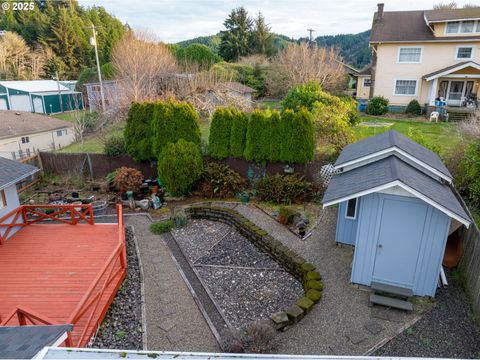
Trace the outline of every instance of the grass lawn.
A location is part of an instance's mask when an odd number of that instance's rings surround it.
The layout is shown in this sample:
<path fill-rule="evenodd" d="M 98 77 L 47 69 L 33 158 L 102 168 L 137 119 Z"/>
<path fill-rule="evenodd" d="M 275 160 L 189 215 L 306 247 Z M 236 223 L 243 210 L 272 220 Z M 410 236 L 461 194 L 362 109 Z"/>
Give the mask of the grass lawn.
<path fill-rule="evenodd" d="M 57 152 L 70 153 L 103 153 L 103 141 L 105 136 L 118 135 L 122 134 L 125 123 L 115 123 L 107 126 L 102 132 L 98 133 L 90 134 L 84 137 L 83 145 L 79 142 L 72 143 L 72 144 L 57 151 Z"/>
<path fill-rule="evenodd" d="M 443 122 L 435 123 L 414 121 L 406 119 L 407 120 L 398 120 L 394 119 L 368 116 L 361 116 L 360 122 L 392 123 L 394 125 L 382 127 L 370 127 L 362 125 L 355 126 L 355 132 L 359 140 L 360 139 L 376 135 L 392 129 L 406 135 L 410 127 L 421 132 L 428 140 L 435 143 L 441 147 L 442 151 L 441 155 L 445 158 L 454 150 L 461 140 L 461 136 L 455 123 L 449 123 Z"/>
<path fill-rule="evenodd" d="M 71 112 L 67 112 L 56 114 L 50 115 L 53 117 L 63 120 L 71 122 L 74 122 L 75 119 L 74 116 L 75 115 L 73 111 L 69 111 Z M 81 111 L 82 113 L 86 113 L 86 111 L 82 110 Z"/>

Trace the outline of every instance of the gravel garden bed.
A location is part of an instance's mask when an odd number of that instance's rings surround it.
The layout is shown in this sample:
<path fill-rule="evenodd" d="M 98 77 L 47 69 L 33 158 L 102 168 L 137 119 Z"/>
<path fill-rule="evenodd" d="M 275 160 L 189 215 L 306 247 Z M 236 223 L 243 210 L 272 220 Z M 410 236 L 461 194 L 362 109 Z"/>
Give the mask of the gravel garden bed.
<path fill-rule="evenodd" d="M 142 350 L 143 346 L 142 335 L 142 318 L 141 279 L 140 266 L 138 258 L 132 229 L 127 226 L 126 231 L 127 271 L 127 275 L 122 285 L 116 295 L 100 328 L 93 344 L 91 347 L 96 348 L 109 348 L 133 350 Z"/>
<path fill-rule="evenodd" d="M 303 288 L 301 283 L 291 275 L 282 269 L 278 264 L 249 241 L 236 230 L 225 224 L 208 220 L 196 219 L 190 221 L 186 227 L 172 230 L 172 234 L 201 280 L 217 304 L 232 327 L 239 329 L 253 322 L 264 319 L 268 319 L 271 314 L 291 306 L 303 295 Z"/>
<path fill-rule="evenodd" d="M 411 327 L 393 339 L 373 354 L 375 356 L 411 357 L 465 358 L 480 358 L 480 331 L 473 318 L 466 295 L 457 276 L 453 276 L 452 272 L 447 272 L 449 287 L 438 289 L 436 297 L 436 306 Z"/>

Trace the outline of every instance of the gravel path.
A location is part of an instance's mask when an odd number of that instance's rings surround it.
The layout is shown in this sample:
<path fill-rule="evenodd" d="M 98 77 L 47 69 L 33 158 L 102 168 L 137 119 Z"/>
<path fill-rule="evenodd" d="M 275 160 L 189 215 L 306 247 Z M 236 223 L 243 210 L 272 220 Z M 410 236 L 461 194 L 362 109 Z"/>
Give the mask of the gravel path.
<path fill-rule="evenodd" d="M 437 305 L 414 325 L 392 340 L 373 354 L 377 356 L 422 357 L 474 358 L 480 358 L 480 332 L 472 318 L 468 304 L 467 297 L 458 280 L 451 276 L 451 273 L 447 273 L 449 284 L 448 288 L 438 290 L 436 298 Z"/>
<path fill-rule="evenodd" d="M 383 312 L 375 308 L 369 308 L 368 293 L 350 284 L 351 266 L 354 250 L 350 247 L 338 247 L 335 243 L 336 209 L 330 208 L 321 210 L 321 220 L 311 237 L 304 241 L 297 237 L 268 215 L 251 205 L 236 204 L 235 210 L 271 234 L 285 245 L 316 265 L 322 276 L 325 287 L 322 299 L 302 321 L 277 336 L 279 342 L 274 352 L 286 354 L 308 354 L 361 355 L 365 353 L 380 342 L 397 334 L 405 324 L 415 319 L 417 314 L 387 311 Z M 223 203 L 215 202 L 214 206 L 221 206 Z"/>
<path fill-rule="evenodd" d="M 94 348 L 142 350 L 143 346 L 142 337 L 142 326 L 141 281 L 140 268 L 135 245 L 132 229 L 127 226 L 126 230 L 127 274 L 125 280 L 117 293 L 99 330 L 98 334 L 92 347 Z"/>
<path fill-rule="evenodd" d="M 258 320 L 268 319 L 271 314 L 288 307 L 295 303 L 303 294 L 302 285 L 292 276 L 286 272 L 272 259 L 256 247 L 236 230 L 228 226 L 227 232 L 223 223 L 206 220 L 195 219 L 190 221 L 186 227 L 172 230 L 172 234 L 176 241 L 188 256 L 196 261 L 190 263 L 224 315 L 231 326 L 238 329 Z"/>
<path fill-rule="evenodd" d="M 152 234 L 149 229 L 151 222 L 147 216 L 126 216 L 126 224 L 134 227 L 134 233 L 138 244 L 141 262 L 143 267 L 145 290 L 145 306 L 148 349 L 169 351 L 208 352 L 216 352 L 220 350 L 215 339 L 184 282 L 161 236 Z"/>

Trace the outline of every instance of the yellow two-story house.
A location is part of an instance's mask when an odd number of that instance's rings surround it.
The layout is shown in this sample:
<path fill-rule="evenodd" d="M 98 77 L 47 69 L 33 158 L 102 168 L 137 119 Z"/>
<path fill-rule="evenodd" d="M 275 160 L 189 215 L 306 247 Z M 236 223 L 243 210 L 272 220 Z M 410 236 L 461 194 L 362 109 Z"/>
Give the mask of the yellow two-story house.
<path fill-rule="evenodd" d="M 450 9 L 415 11 L 384 11 L 384 4 L 378 4 L 378 9 L 374 16 L 370 42 L 373 53 L 372 64 L 359 75 L 357 86 L 357 99 L 367 99 L 377 95 L 389 99 L 391 108 L 401 112 L 413 98 L 431 110 L 437 99 L 442 98 L 448 107 L 460 107 L 470 105 L 467 101 L 477 99 L 480 80 L 480 8 Z"/>

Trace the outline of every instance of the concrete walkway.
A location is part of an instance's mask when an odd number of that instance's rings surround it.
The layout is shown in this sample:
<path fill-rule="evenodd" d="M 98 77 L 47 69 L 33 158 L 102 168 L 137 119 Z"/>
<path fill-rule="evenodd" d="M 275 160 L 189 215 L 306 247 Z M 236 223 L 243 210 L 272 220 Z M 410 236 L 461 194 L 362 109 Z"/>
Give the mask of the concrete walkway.
<path fill-rule="evenodd" d="M 232 207 L 244 216 L 264 229 L 287 246 L 308 260 L 316 265 L 322 276 L 325 288 L 323 292 L 323 298 L 302 321 L 279 335 L 276 353 L 293 354 L 309 354 L 362 355 L 378 344 L 395 335 L 407 324 L 418 317 L 415 313 L 411 314 L 369 306 L 368 297 L 369 293 L 351 284 L 350 280 L 353 251 L 352 247 L 338 247 L 335 242 L 336 208 L 322 209 L 320 222 L 314 231 L 312 236 L 304 241 L 297 237 L 276 221 L 253 205 L 240 205 L 224 204 L 224 206 Z M 214 203 L 217 207 L 223 203 Z"/>
<path fill-rule="evenodd" d="M 161 351 L 214 352 L 221 351 L 212 333 L 184 282 L 161 236 L 152 234 L 149 229 L 151 222 L 148 216 L 126 216 L 126 224 L 133 226 L 135 236 L 137 241 L 144 274 L 145 304 L 147 339 L 148 349 Z"/>

